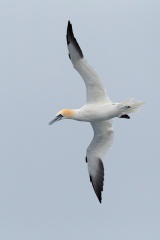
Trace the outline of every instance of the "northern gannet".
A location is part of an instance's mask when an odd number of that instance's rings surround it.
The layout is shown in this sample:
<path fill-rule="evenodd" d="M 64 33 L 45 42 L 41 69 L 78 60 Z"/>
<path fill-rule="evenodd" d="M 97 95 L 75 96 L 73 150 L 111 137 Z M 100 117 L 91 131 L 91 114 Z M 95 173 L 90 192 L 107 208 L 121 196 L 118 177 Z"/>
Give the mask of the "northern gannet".
<path fill-rule="evenodd" d="M 90 180 L 99 201 L 101 203 L 102 199 L 102 195 L 104 178 L 104 169 L 103 160 L 105 155 L 107 151 L 111 145 L 113 140 L 113 130 L 112 119 L 116 117 L 129 119 L 130 118 L 128 114 L 136 112 L 143 103 L 144 102 L 134 101 L 134 99 L 130 99 L 121 103 L 112 103 L 112 102 L 106 93 L 106 91 L 102 83 L 97 74 L 88 63 L 84 57 L 83 53 L 73 33 L 72 24 L 68 20 L 67 33 L 66 37 L 69 54 L 69 57 L 74 67 L 82 77 L 86 86 L 86 104 L 82 108 L 78 109 L 64 109 L 58 112 L 53 120 L 49 122 L 49 126 L 57 121 L 64 119 L 73 119 L 73 120 L 90 122 L 94 132 L 94 136 L 90 144 L 87 149 L 86 156 L 86 162 L 88 165 L 88 169 Z"/>

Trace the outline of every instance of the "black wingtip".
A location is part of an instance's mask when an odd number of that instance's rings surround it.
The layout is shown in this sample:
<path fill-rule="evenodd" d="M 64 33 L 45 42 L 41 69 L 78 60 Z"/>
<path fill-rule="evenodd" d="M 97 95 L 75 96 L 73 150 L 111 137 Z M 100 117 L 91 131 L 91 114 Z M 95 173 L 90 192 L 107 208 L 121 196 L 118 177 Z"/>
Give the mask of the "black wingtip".
<path fill-rule="evenodd" d="M 103 189 L 104 175 L 104 168 L 103 163 L 101 159 L 98 159 L 98 169 L 97 173 L 95 177 L 92 177 L 90 174 L 90 182 L 91 182 L 96 195 L 100 203 L 102 202 L 102 193 Z"/>
<path fill-rule="evenodd" d="M 69 21 L 68 20 L 67 32 L 66 36 L 67 44 L 68 46 L 71 42 L 73 44 L 79 54 L 80 58 L 83 58 L 83 54 L 81 49 L 75 37 L 74 36 L 71 22 Z"/>
<path fill-rule="evenodd" d="M 70 42 L 69 39 L 69 32 L 72 36 L 73 34 L 72 25 L 69 19 L 67 29 L 67 31 L 66 37 L 67 43 L 68 46 Z"/>
<path fill-rule="evenodd" d="M 71 22 L 70 21 L 69 19 L 68 22 L 68 26 L 71 25 L 72 26 Z"/>
<path fill-rule="evenodd" d="M 92 180 L 92 177 L 90 175 L 90 181 L 92 184 L 93 188 L 100 203 L 102 202 L 102 192 L 100 191 L 101 192 L 97 192 L 97 191 Z"/>

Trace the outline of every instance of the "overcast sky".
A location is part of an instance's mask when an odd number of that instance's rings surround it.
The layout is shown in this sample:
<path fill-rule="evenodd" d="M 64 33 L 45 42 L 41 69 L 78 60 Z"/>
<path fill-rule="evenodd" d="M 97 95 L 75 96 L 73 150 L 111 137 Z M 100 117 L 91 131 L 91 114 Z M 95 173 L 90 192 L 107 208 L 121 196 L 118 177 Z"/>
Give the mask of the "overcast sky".
<path fill-rule="evenodd" d="M 160 91 L 160 0 L 127 0 L 79 1 L 71 0 L 65 1 L 45 0 L 0 0 L 0 155 L 0 240 L 59 240 L 63 239 L 76 240 L 102 239 L 121 240 L 147 240 L 160 238 L 160 159 L 159 155 L 160 131 L 160 115 L 159 111 Z M 86 58 L 98 73 L 107 89 L 107 93 L 113 101 L 118 102 L 134 97 L 146 103 L 138 114 L 133 114 L 130 120 L 122 119 L 114 119 L 115 137 L 113 145 L 105 159 L 105 179 L 102 204 L 98 202 L 89 180 L 87 166 L 85 162 L 86 149 L 92 139 L 93 133 L 89 124 L 68 120 L 61 121 L 49 127 L 48 123 L 61 108 L 79 108 L 85 103 L 85 87 L 83 81 L 73 68 L 68 56 L 66 42 L 66 29 L 68 19 L 73 25 L 74 33 L 81 47 Z"/>

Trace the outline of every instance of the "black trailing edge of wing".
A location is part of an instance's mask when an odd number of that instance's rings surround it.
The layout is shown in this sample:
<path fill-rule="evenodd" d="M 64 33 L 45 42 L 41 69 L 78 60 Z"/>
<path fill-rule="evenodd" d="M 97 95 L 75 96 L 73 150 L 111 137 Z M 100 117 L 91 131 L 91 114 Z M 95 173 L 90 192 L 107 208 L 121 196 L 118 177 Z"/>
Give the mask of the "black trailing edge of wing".
<path fill-rule="evenodd" d="M 81 58 L 83 58 L 83 54 L 81 49 L 75 37 L 74 36 L 72 26 L 73 25 L 69 22 L 71 21 L 68 21 L 67 32 L 66 38 L 67 42 L 67 44 L 68 46 L 71 42 L 73 44 L 75 48 L 78 52 Z"/>

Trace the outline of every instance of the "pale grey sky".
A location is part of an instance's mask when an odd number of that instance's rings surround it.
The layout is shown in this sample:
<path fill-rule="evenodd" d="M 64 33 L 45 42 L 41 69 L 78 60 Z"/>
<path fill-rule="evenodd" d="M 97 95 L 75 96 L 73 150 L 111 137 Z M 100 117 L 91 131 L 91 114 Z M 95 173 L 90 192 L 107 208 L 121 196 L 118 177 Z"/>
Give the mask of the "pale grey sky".
<path fill-rule="evenodd" d="M 160 0 L 114 0 L 92 1 L 16 0 L 0 1 L 0 107 L 1 111 L 0 158 L 0 240 L 50 240 L 54 239 L 85 240 L 109 239 L 116 240 L 147 240 L 160 238 L 160 161 L 159 157 L 160 127 L 159 101 L 160 95 Z M 68 19 L 72 22 L 75 35 L 78 40 L 86 58 L 99 74 L 103 81 L 112 100 L 118 102 L 132 97 L 147 102 L 139 113 L 132 115 L 131 120 L 119 119 L 114 120 L 115 136 L 113 145 L 105 160 L 105 181 L 102 205 L 98 202 L 89 180 L 85 159 L 86 149 L 91 140 L 93 133 L 89 124 L 71 121 L 62 121 L 52 126 L 47 124 L 61 108 L 79 108 L 85 101 L 85 85 L 73 68 L 68 57 L 65 35 Z"/>

